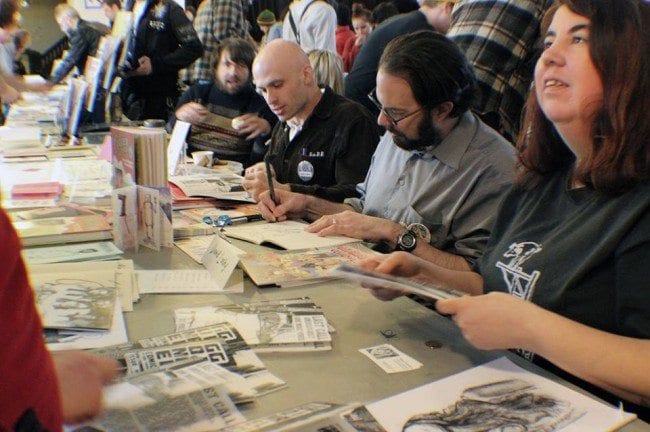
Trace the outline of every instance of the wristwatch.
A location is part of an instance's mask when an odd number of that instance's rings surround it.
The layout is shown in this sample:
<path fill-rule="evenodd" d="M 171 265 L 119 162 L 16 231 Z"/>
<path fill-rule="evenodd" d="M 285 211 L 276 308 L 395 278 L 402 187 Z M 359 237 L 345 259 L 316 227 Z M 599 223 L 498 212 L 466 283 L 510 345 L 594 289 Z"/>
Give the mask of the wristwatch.
<path fill-rule="evenodd" d="M 417 236 L 414 232 L 407 229 L 407 230 L 401 233 L 398 237 L 396 245 L 396 250 L 400 251 L 411 252 L 416 248 L 417 244 Z"/>
<path fill-rule="evenodd" d="M 431 242 L 431 234 L 428 228 L 424 224 L 418 223 L 412 223 L 407 226 L 406 229 L 412 232 L 420 239 L 421 239 L 427 243 Z"/>
<path fill-rule="evenodd" d="M 402 251 L 411 252 L 416 248 L 418 240 L 421 239 L 427 243 L 429 243 L 431 239 L 431 235 L 429 229 L 424 225 L 420 223 L 413 223 L 406 226 L 406 230 L 399 235 L 396 244 L 396 250 Z"/>

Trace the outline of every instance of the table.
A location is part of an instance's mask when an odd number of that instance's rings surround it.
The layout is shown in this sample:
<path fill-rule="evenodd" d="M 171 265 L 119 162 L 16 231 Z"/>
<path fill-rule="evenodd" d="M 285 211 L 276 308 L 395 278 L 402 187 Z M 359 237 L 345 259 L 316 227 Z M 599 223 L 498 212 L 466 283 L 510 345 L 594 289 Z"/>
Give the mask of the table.
<path fill-rule="evenodd" d="M 452 321 L 405 297 L 388 302 L 378 301 L 368 292 L 356 285 L 340 281 L 289 288 L 257 288 L 246 278 L 244 294 L 214 295 L 144 295 L 134 307 L 134 312 L 125 314 L 129 338 L 134 339 L 174 332 L 173 310 L 184 306 L 231 303 L 308 296 L 323 309 L 327 318 L 337 331 L 333 334 L 332 351 L 297 353 L 267 353 L 259 355 L 270 371 L 286 381 L 289 387 L 264 396 L 252 404 L 239 408 L 248 419 L 262 417 L 307 402 L 331 402 L 335 403 L 368 402 L 387 397 L 467 369 L 505 355 L 519 365 L 556 381 L 562 380 L 511 353 L 502 351 L 479 351 L 468 344 Z M 395 374 L 387 374 L 357 350 L 382 343 L 389 343 L 422 363 L 423 367 L 418 370 Z M 194 261 L 176 247 L 158 252 L 144 250 L 131 256 L 139 269 L 177 269 L 200 268 Z M 650 424 L 637 420 L 620 430 L 627 432 L 650 431 Z M 239 248 L 249 251 L 261 248 L 244 242 L 234 241 Z M 380 331 L 391 330 L 396 336 L 387 339 Z M 431 341 L 441 343 L 441 348 L 430 348 L 426 345 Z M 575 386 L 564 382 L 567 386 L 582 391 Z"/>

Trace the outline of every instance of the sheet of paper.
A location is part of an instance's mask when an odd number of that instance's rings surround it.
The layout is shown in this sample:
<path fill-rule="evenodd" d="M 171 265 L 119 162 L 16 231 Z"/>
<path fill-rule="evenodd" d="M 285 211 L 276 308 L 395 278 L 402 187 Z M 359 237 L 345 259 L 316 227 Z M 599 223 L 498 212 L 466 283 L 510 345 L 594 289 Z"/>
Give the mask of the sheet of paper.
<path fill-rule="evenodd" d="M 634 419 L 635 415 L 621 411 L 550 380 L 520 368 L 505 357 L 408 391 L 367 405 L 368 410 L 384 429 L 390 431 L 435 429 L 440 430 L 505 430 L 560 430 L 564 432 L 597 431 L 613 430 Z"/>
<path fill-rule="evenodd" d="M 197 236 L 175 240 L 174 244 L 180 249 L 188 255 L 195 261 L 200 264 L 203 264 L 202 259 L 213 240 L 214 235 L 208 235 L 204 236 Z"/>
<path fill-rule="evenodd" d="M 184 154 L 185 142 L 191 124 L 183 121 L 177 120 L 174 126 L 170 139 L 168 147 L 168 175 L 171 176 L 175 175 L 176 170 L 179 163 L 182 159 Z"/>
<path fill-rule="evenodd" d="M 420 362 L 400 351 L 390 344 L 384 344 L 358 350 L 369 358 L 386 372 L 390 374 L 418 369 L 423 365 Z"/>
<path fill-rule="evenodd" d="M 219 235 L 215 235 L 210 245 L 202 258 L 202 263 L 211 274 L 218 287 L 225 291 L 228 287 L 228 283 L 239 261 L 239 256 L 243 254 L 243 251 L 233 245 L 223 237 Z"/>
<path fill-rule="evenodd" d="M 146 270 L 136 271 L 139 294 L 173 293 L 217 293 L 226 291 L 229 292 L 243 292 L 243 275 L 241 271 L 233 273 L 234 276 L 229 284 L 230 278 L 226 281 L 223 287 L 218 284 L 208 270 L 198 270 Z"/>

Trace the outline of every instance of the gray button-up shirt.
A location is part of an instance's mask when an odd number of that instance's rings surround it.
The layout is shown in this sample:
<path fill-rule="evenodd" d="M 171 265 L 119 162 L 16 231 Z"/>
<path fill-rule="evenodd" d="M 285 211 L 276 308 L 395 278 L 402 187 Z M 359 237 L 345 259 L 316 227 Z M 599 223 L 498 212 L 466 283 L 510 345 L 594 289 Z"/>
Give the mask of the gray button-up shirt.
<path fill-rule="evenodd" d="M 496 132 L 482 123 L 474 114 L 468 112 L 462 115 L 458 123 L 449 134 L 439 145 L 420 152 L 410 152 L 401 149 L 394 144 L 390 132 L 383 136 L 374 155 L 365 181 L 357 186 L 362 198 L 345 199 L 346 203 L 365 214 L 408 224 L 418 222 L 428 227 L 432 234 L 431 244 L 438 249 L 471 259 L 477 258 L 485 248 L 499 203 L 505 191 L 512 183 L 514 171 L 514 147 Z"/>

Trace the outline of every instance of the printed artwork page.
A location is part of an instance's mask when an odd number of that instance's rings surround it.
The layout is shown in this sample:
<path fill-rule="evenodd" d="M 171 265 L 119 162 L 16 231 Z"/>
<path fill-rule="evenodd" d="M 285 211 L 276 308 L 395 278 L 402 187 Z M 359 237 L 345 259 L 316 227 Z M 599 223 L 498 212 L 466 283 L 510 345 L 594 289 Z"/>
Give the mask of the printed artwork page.
<path fill-rule="evenodd" d="M 634 414 L 624 412 L 519 367 L 506 358 L 502 358 L 391 397 L 366 405 L 367 411 L 388 431 L 443 430 L 527 430 L 597 431 L 604 431 L 616 429 L 636 418 Z"/>
<path fill-rule="evenodd" d="M 94 349 L 113 345 L 126 343 L 128 341 L 124 319 L 119 303 L 117 301 L 114 307 L 112 324 L 109 330 L 105 331 L 67 330 L 45 330 L 45 341 L 49 350 L 54 351 L 77 349 Z"/>
<path fill-rule="evenodd" d="M 31 279 L 34 289 L 37 306 L 43 322 L 43 326 L 47 328 L 84 329 L 102 329 L 107 330 L 111 328 L 117 295 L 115 283 L 115 272 L 109 271 L 64 273 L 31 273 Z"/>
<path fill-rule="evenodd" d="M 359 242 L 360 240 L 342 236 L 335 236 L 321 237 L 316 234 L 305 231 L 307 224 L 299 221 L 285 221 L 281 222 L 273 223 L 264 222 L 225 227 L 224 231 L 225 235 L 258 244 L 268 243 L 289 250 L 330 247 L 348 243 Z"/>
<path fill-rule="evenodd" d="M 332 277 L 329 273 L 332 268 L 344 263 L 354 263 L 372 256 L 377 253 L 360 243 L 354 243 L 327 248 L 292 251 L 274 251 L 270 250 L 259 253 L 243 255 L 240 260 L 241 265 L 253 281 L 258 285 L 278 284 L 284 286 L 313 282 Z"/>
<path fill-rule="evenodd" d="M 170 178 L 170 182 L 177 186 L 188 197 L 210 197 L 219 199 L 249 202 L 254 202 L 249 195 L 243 188 L 242 184 L 243 180 L 242 176 L 232 173 L 224 173 L 222 174 L 212 174 L 204 176 L 175 176 Z"/>

